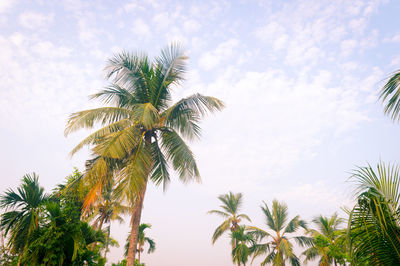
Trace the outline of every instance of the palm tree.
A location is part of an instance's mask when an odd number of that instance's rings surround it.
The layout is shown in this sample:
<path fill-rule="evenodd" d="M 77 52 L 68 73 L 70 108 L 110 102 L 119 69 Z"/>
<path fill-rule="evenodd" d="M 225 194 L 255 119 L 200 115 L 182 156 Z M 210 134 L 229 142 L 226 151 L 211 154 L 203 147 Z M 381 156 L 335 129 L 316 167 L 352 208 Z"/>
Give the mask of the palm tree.
<path fill-rule="evenodd" d="M 141 254 L 144 250 L 143 246 L 144 248 L 145 243 L 148 243 L 149 247 L 147 253 L 149 254 L 154 252 L 155 250 L 155 244 L 154 240 L 148 237 L 146 237 L 144 230 L 148 228 L 150 229 L 151 228 L 151 224 L 148 224 L 144 223 L 139 226 L 138 249 L 137 247 L 138 257 L 138 262 L 140 266 L 141 256 Z"/>
<path fill-rule="evenodd" d="M 400 118 L 400 70 L 392 74 L 392 75 L 381 90 L 379 97 L 381 99 L 385 106 L 384 108 L 385 114 L 390 115 L 392 120 L 399 120 Z"/>
<path fill-rule="evenodd" d="M 357 182 L 356 195 L 357 193 L 357 203 L 351 211 L 349 221 L 350 254 L 353 264 L 358 265 L 400 265 L 400 221 L 399 217 L 400 209 L 400 171 L 399 166 L 387 165 L 381 162 L 377 166 L 376 171 L 369 165 L 366 167 L 361 167 L 353 171 L 352 179 Z"/>
<path fill-rule="evenodd" d="M 32 175 L 28 174 L 24 175 L 22 179 L 22 183 L 16 190 L 8 189 L 5 194 L 0 196 L 0 207 L 8 211 L 1 215 L 0 225 L 0 229 L 4 230 L 6 237 L 8 234 L 8 245 L 10 246 L 12 254 L 19 254 L 20 258 L 19 261 L 20 261 L 28 244 L 29 239 L 33 231 L 38 228 L 42 211 L 42 206 L 45 204 L 49 197 L 44 193 L 44 189 L 39 184 L 37 175 L 34 172 Z"/>
<path fill-rule="evenodd" d="M 300 265 L 299 258 L 293 253 L 293 244 L 290 239 L 294 239 L 300 246 L 305 246 L 310 245 L 312 241 L 310 238 L 303 236 L 289 236 L 292 234 L 296 233 L 300 228 L 307 229 L 307 225 L 305 221 L 301 220 L 299 216 L 296 216 L 288 222 L 288 209 L 286 203 L 281 203 L 273 199 L 272 210 L 270 210 L 265 202 L 261 208 L 266 220 L 266 224 L 269 230 L 267 231 L 254 226 L 248 227 L 260 242 L 265 238 L 269 238 L 268 242 L 261 244 L 256 244 L 254 248 L 254 258 L 263 254 L 268 253 L 268 254 L 260 265 L 264 265 L 271 263 L 274 265 L 285 265 L 285 261 L 289 260 L 292 265 Z"/>
<path fill-rule="evenodd" d="M 344 231 L 338 227 L 344 222 L 344 219 L 338 217 L 336 213 L 330 217 L 319 216 L 313 219 L 313 223 L 317 226 L 317 230 L 313 229 L 306 230 L 313 238 L 313 245 L 303 252 L 306 257 L 305 262 L 315 259 L 316 257 L 320 257 L 319 265 L 324 266 L 329 266 L 333 262 L 336 266 L 338 262 L 342 264 L 344 263 L 345 249 L 345 244 Z"/>
<path fill-rule="evenodd" d="M 251 255 L 253 246 L 256 242 L 253 234 L 249 232 L 248 232 L 245 226 L 239 226 L 236 230 L 231 233 L 231 235 L 232 239 L 236 242 L 235 247 L 232 251 L 232 256 L 233 262 L 237 263 L 239 266 L 242 264 L 245 266 L 247 262 L 250 255 Z"/>
<path fill-rule="evenodd" d="M 94 217 L 94 223 L 93 228 L 96 230 L 102 230 L 103 225 L 106 223 L 110 223 L 106 232 L 106 240 L 105 253 L 104 255 L 105 259 L 108 251 L 108 246 L 110 234 L 111 221 L 117 221 L 121 223 L 124 221 L 121 215 L 128 213 L 129 207 L 123 204 L 119 201 L 118 197 L 113 189 L 112 184 L 108 184 L 103 190 L 102 197 L 97 200 L 94 204 L 93 212 L 91 216 Z M 93 250 L 94 246 L 93 244 L 92 248 Z"/>
<path fill-rule="evenodd" d="M 217 197 L 223 203 L 219 207 L 223 210 L 212 210 L 207 213 L 212 214 L 216 214 L 220 216 L 225 219 L 216 229 L 212 237 L 212 243 L 214 244 L 218 238 L 226 232 L 226 231 L 230 230 L 231 233 L 237 230 L 242 219 L 245 219 L 251 222 L 251 219 L 245 214 L 238 214 L 241 208 L 243 203 L 243 197 L 242 193 L 236 193 L 229 192 L 229 194 L 223 194 Z M 232 238 L 232 250 L 234 250 L 236 245 L 236 240 Z"/>
<path fill-rule="evenodd" d="M 137 264 L 140 265 L 140 256 L 141 254 L 144 250 L 144 246 L 146 243 L 150 246 L 149 247 L 147 251 L 148 254 L 152 253 L 155 251 L 156 245 L 154 240 L 146 236 L 144 230 L 148 228 L 150 229 L 151 228 L 151 224 L 142 223 L 139 227 L 139 234 L 137 250 L 138 254 Z M 127 240 L 125 246 L 125 256 L 127 256 L 129 247 L 129 240 L 130 238 L 128 234 Z"/>
<path fill-rule="evenodd" d="M 185 182 L 192 180 L 200 180 L 200 175 L 193 154 L 183 138 L 191 140 L 200 137 L 200 128 L 198 124 L 203 116 L 208 112 L 212 112 L 223 109 L 224 104 L 219 100 L 212 97 L 195 94 L 171 104 L 171 90 L 183 81 L 187 59 L 179 45 L 173 44 L 161 51 L 161 55 L 152 60 L 145 54 L 135 54 L 124 52 L 116 55 L 108 61 L 106 68 L 106 77 L 111 80 L 111 84 L 100 92 L 92 95 L 92 99 L 100 99 L 110 106 L 73 113 L 70 117 L 65 131 L 65 135 L 82 128 L 92 128 L 99 122 L 103 127 L 90 135 L 78 144 L 71 153 L 73 154 L 86 145 L 91 146 L 95 158 L 85 175 L 93 185 L 91 191 L 87 194 L 86 206 L 93 203 L 97 195 L 101 195 L 102 187 L 109 179 L 114 178 L 117 185 L 115 189 L 121 196 L 126 198 L 131 203 L 131 232 L 127 265 L 132 266 L 134 262 L 138 237 L 138 232 L 145 193 L 148 181 L 151 180 L 157 185 L 163 184 L 165 190 L 170 179 L 169 162 L 178 174 L 180 179 Z M 113 169 L 113 175 L 109 175 L 109 168 Z"/>

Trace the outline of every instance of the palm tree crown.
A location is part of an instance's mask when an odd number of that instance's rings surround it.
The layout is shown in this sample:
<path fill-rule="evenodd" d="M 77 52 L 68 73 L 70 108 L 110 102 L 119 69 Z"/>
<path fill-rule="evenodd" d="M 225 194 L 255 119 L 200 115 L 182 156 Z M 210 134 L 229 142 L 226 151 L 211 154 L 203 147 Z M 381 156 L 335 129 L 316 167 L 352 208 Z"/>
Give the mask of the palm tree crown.
<path fill-rule="evenodd" d="M 212 237 L 212 243 L 214 244 L 217 239 L 225 232 L 229 230 L 232 232 L 238 230 L 241 219 L 245 219 L 251 221 L 249 217 L 245 214 L 238 214 L 241 208 L 243 203 L 243 197 L 242 193 L 236 193 L 229 192 L 229 194 L 224 194 L 219 196 L 218 198 L 223 204 L 219 206 L 222 210 L 212 210 L 207 213 L 212 214 L 216 214 L 220 216 L 225 219 L 222 224 L 217 227 Z"/>
<path fill-rule="evenodd" d="M 11 252 L 21 254 L 28 243 L 29 237 L 34 230 L 38 228 L 43 205 L 50 198 L 44 192 L 44 188 L 39 186 L 38 177 L 34 172 L 32 175 L 28 174 L 25 175 L 22 180 L 22 184 L 18 187 L 16 191 L 9 189 L 0 198 L 0 207 L 4 209 L 9 210 L 1 215 L 0 228 L 5 231 L 5 235 L 9 234 L 9 243 L 11 246 Z"/>
<path fill-rule="evenodd" d="M 260 206 L 265 217 L 266 224 L 269 230 L 267 231 L 253 226 L 249 227 L 260 242 L 265 238 L 270 239 L 265 243 L 256 245 L 254 249 L 254 258 L 263 254 L 268 253 L 265 259 L 261 264 L 264 265 L 271 263 L 274 265 L 284 265 L 286 260 L 290 261 L 291 265 L 300 265 L 299 258 L 293 253 L 293 243 L 289 240 L 293 239 L 301 246 L 309 245 L 312 241 L 308 237 L 302 236 L 289 236 L 292 234 L 297 232 L 300 228 L 307 229 L 307 225 L 305 221 L 301 220 L 299 216 L 296 216 L 288 222 L 288 209 L 286 203 L 281 203 L 274 199 L 271 211 L 264 201 L 264 206 Z"/>

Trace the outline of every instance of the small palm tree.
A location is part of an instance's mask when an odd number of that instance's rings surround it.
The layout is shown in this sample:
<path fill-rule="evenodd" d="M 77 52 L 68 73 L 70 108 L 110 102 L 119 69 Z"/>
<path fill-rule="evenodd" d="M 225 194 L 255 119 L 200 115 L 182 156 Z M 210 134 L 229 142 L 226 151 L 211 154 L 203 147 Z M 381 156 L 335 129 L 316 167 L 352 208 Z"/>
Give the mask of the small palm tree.
<path fill-rule="evenodd" d="M 24 251 L 28 244 L 28 241 L 31 235 L 39 226 L 41 214 L 43 210 L 42 206 L 48 201 L 49 196 L 44 193 L 44 189 L 39 184 L 37 175 L 34 172 L 32 175 L 28 174 L 25 175 L 22 180 L 22 184 L 16 190 L 8 189 L 5 194 L 0 196 L 0 207 L 9 211 L 7 211 L 1 215 L 0 225 L 0 229 L 5 231 L 5 235 L 9 237 L 8 244 L 10 247 L 13 254 L 20 254 L 20 260 L 23 255 Z"/>
<path fill-rule="evenodd" d="M 329 217 L 320 216 L 313 219 L 313 223 L 317 226 L 317 230 L 312 229 L 306 230 L 312 236 L 313 240 L 313 245 L 303 252 L 306 257 L 305 262 L 312 260 L 320 256 L 319 265 L 322 266 L 329 266 L 333 262 L 336 266 L 338 262 L 343 264 L 345 255 L 345 248 L 346 244 L 344 240 L 344 230 L 339 228 L 344 221 L 344 219 L 338 217 L 336 213 L 328 218 Z"/>
<path fill-rule="evenodd" d="M 129 207 L 124 205 L 119 199 L 118 195 L 116 194 L 112 184 L 108 184 L 103 190 L 103 192 L 100 198 L 94 204 L 93 212 L 91 216 L 94 217 L 94 223 L 93 228 L 96 230 L 102 230 L 103 225 L 106 223 L 110 223 L 106 232 L 106 243 L 104 256 L 105 258 L 108 251 L 108 246 L 110 234 L 111 221 L 117 221 L 122 224 L 124 221 L 121 215 L 128 213 Z M 94 244 L 92 248 L 94 250 Z"/>
<path fill-rule="evenodd" d="M 138 249 L 137 247 L 138 257 L 138 261 L 140 265 L 141 258 L 141 254 L 144 250 L 144 246 L 146 242 L 149 246 L 147 253 L 149 254 L 154 252 L 155 250 L 155 244 L 154 240 L 146 236 L 145 232 L 144 231 L 145 229 L 149 229 L 151 228 L 151 224 L 148 224 L 144 223 L 139 226 Z"/>
<path fill-rule="evenodd" d="M 138 247 L 137 248 L 138 255 L 137 264 L 140 265 L 141 257 L 141 252 L 142 254 L 144 250 L 144 246 L 146 243 L 150 246 L 149 247 L 147 251 L 148 254 L 152 253 L 155 251 L 156 245 L 154 240 L 146 236 L 145 232 L 145 229 L 150 229 L 152 224 L 148 224 L 144 223 L 139 226 L 139 228 Z M 128 236 L 125 247 L 125 255 L 126 257 L 128 253 L 129 243 L 129 236 Z"/>
<path fill-rule="evenodd" d="M 285 264 L 288 259 L 291 265 L 300 265 L 299 258 L 294 253 L 293 248 L 293 244 L 290 239 L 294 239 L 300 246 L 305 246 L 309 245 L 313 242 L 310 238 L 303 236 L 289 236 L 292 234 L 296 233 L 300 228 L 307 229 L 307 225 L 305 221 L 301 220 L 299 216 L 296 216 L 288 222 L 288 209 L 286 204 L 278 202 L 277 200 L 273 200 L 272 209 L 271 211 L 265 202 L 261 208 L 266 220 L 266 224 L 269 230 L 267 231 L 254 226 L 248 227 L 260 242 L 265 238 L 269 239 L 266 243 L 260 244 L 256 244 L 254 248 L 254 258 L 264 254 L 268 253 L 261 265 L 265 265 L 269 263 L 280 266 Z"/>
<path fill-rule="evenodd" d="M 216 214 L 220 216 L 225 219 L 216 229 L 212 237 L 212 243 L 214 244 L 219 237 L 229 230 L 231 233 L 239 229 L 239 224 L 243 218 L 251 222 L 251 219 L 245 214 L 239 214 L 241 208 L 243 203 L 243 197 L 242 193 L 236 193 L 229 192 L 229 194 L 224 194 L 219 196 L 218 199 L 223 203 L 219 207 L 223 210 L 212 210 L 207 213 L 212 214 Z M 235 247 L 236 240 L 232 238 L 232 251 Z"/>
<path fill-rule="evenodd" d="M 241 225 L 237 229 L 231 233 L 231 238 L 236 242 L 235 247 L 232 251 L 232 256 L 233 262 L 238 264 L 239 266 L 242 264 L 245 266 L 248 260 L 248 259 L 252 252 L 252 248 L 256 242 L 254 236 L 255 235 L 247 231 L 246 226 Z"/>

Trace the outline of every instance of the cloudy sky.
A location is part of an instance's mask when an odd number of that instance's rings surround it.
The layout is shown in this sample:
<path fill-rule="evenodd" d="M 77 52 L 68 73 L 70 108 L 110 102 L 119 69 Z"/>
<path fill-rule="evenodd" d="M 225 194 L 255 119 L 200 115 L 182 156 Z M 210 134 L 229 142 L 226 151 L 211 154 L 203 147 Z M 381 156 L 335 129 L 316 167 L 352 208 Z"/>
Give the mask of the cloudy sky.
<path fill-rule="evenodd" d="M 44 1 L 0 0 L 0 148 L 1 191 L 18 185 L 23 174 L 34 171 L 40 175 L 40 182 L 49 191 L 76 167 L 82 168 L 88 153 L 83 151 L 71 159 L 67 153 L 89 132 L 80 132 L 65 138 L 63 132 L 68 115 L 72 112 L 100 105 L 87 99 L 89 95 L 106 85 L 103 70 L 107 58 L 123 50 L 148 52 L 150 56 L 156 55 L 162 47 L 173 41 L 182 42 L 190 59 L 186 82 L 173 92 L 176 99 L 197 92 L 218 97 L 226 103 L 226 109 L 221 113 L 207 117 L 203 124 L 203 140 L 190 144 L 196 155 L 202 176 L 202 184 L 181 184 L 174 180 L 165 194 L 161 188 L 151 187 L 145 201 L 143 221 L 154 225 L 149 234 L 157 243 L 157 252 L 143 256 L 147 265 L 231 265 L 228 237 L 211 246 L 211 234 L 221 219 L 205 214 L 209 210 L 218 207 L 217 195 L 231 191 L 244 193 L 244 211 L 252 218 L 255 225 L 264 226 L 259 206 L 263 200 L 269 203 L 275 198 L 287 202 L 291 216 L 298 214 L 308 220 L 319 214 L 329 215 L 351 204 L 351 185 L 348 181 L 350 171 L 356 167 L 380 161 L 396 162 L 400 155 L 400 126 L 383 115 L 382 106 L 377 100 L 377 93 L 388 75 L 399 68 L 400 62 L 400 2 L 379 0 L 327 1 L 318 0 L 288 1 L 261 0 L 223 1 Z M 122 245 L 128 232 L 128 225 L 113 225 L 112 234 Z M 122 257 L 122 249 L 114 248 L 108 258 L 115 263 Z"/>

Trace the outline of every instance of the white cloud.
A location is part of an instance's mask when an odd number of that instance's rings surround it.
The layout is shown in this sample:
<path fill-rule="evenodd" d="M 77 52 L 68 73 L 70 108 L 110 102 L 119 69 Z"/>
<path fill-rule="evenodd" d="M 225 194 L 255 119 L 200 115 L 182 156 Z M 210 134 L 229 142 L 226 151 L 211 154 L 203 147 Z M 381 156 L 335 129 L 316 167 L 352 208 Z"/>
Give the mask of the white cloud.
<path fill-rule="evenodd" d="M 399 43 L 400 41 L 400 33 L 398 33 L 389 38 L 385 38 L 384 41 L 384 42 L 389 43 Z"/>
<path fill-rule="evenodd" d="M 365 17 L 363 17 L 356 19 L 352 19 L 349 23 L 349 28 L 355 32 L 360 33 L 364 32 L 365 29 L 367 25 L 367 21 Z"/>
<path fill-rule="evenodd" d="M 17 1 L 15 0 L 4 0 L 0 1 L 0 14 L 6 11 L 12 7 L 14 6 Z"/>
<path fill-rule="evenodd" d="M 396 56 L 394 56 L 390 63 L 390 66 L 395 66 L 393 67 L 399 68 L 400 64 L 400 55 Z"/>
<path fill-rule="evenodd" d="M 124 10 L 129 13 L 137 10 L 139 11 L 143 11 L 144 9 L 143 7 L 137 4 L 138 3 L 133 1 L 128 3 L 123 6 Z"/>
<path fill-rule="evenodd" d="M 199 66 L 204 69 L 206 70 L 210 70 L 216 67 L 223 61 L 227 61 L 231 60 L 234 53 L 234 49 L 239 45 L 239 41 L 236 39 L 231 39 L 229 40 L 224 42 L 220 44 L 213 50 L 202 54 L 199 60 Z"/>
<path fill-rule="evenodd" d="M 39 13 L 29 11 L 23 13 L 19 15 L 18 20 L 21 26 L 22 26 L 29 29 L 37 29 L 45 27 L 47 27 L 52 23 L 54 18 L 54 14 L 47 14 L 47 15 Z"/>
<path fill-rule="evenodd" d="M 60 57 L 68 57 L 73 49 L 65 47 L 64 46 L 56 47 L 53 43 L 46 41 L 40 41 L 33 46 L 32 49 L 34 52 L 42 56 L 51 57 L 55 57 L 53 58 Z"/>
<path fill-rule="evenodd" d="M 156 14 L 155 14 L 152 19 L 154 23 L 155 27 L 156 27 L 159 29 L 167 29 L 171 22 L 172 17 L 171 19 L 171 15 L 166 12 L 161 12 Z"/>
<path fill-rule="evenodd" d="M 172 27 L 171 29 L 166 32 L 165 36 L 167 43 L 177 42 L 185 46 L 188 42 L 188 40 L 185 34 L 183 34 L 181 30 L 177 27 Z"/>
<path fill-rule="evenodd" d="M 312 210 L 317 209 L 325 209 L 323 215 L 331 215 L 335 212 L 338 212 L 340 207 L 352 207 L 354 204 L 353 200 L 349 197 L 349 193 L 338 188 L 334 188 L 330 187 L 324 183 L 319 181 L 320 182 L 302 184 L 286 188 L 279 196 L 285 202 L 289 202 L 291 205 L 293 208 L 296 203 L 297 207 L 307 206 L 308 213 L 314 216 L 319 215 Z"/>
<path fill-rule="evenodd" d="M 151 35 L 150 27 L 142 19 L 138 18 L 136 20 L 135 18 L 133 25 L 131 29 L 135 36 L 136 37 L 143 39 L 143 38 L 146 39 L 152 36 Z"/>
<path fill-rule="evenodd" d="M 352 54 L 355 49 L 358 45 L 358 43 L 357 41 L 353 39 L 348 39 L 350 40 L 345 40 L 341 42 L 341 51 L 344 56 L 347 56 Z"/>
<path fill-rule="evenodd" d="M 274 21 L 266 25 L 257 29 L 256 29 L 255 33 L 254 33 L 257 38 L 264 42 L 268 43 L 272 43 L 275 50 L 279 50 L 283 48 L 286 44 L 289 38 L 288 34 L 286 34 L 286 32 L 285 28 L 281 25 Z"/>
<path fill-rule="evenodd" d="M 335 138 L 357 127 L 367 120 L 367 114 L 362 108 L 369 93 L 364 93 L 358 90 L 354 90 L 353 84 L 337 84 L 334 73 L 326 70 L 322 70 L 312 75 L 308 74 L 304 77 L 301 73 L 289 77 L 283 70 L 268 70 L 261 72 L 244 72 L 234 68 L 227 68 L 225 72 L 209 85 L 195 83 L 194 88 L 206 87 L 205 95 L 213 95 L 226 101 L 227 109 L 217 116 L 219 123 L 208 125 L 208 129 L 213 127 L 215 139 L 207 141 L 210 145 L 206 147 L 196 147 L 196 153 L 207 154 L 202 164 L 207 165 L 213 165 L 211 172 L 204 175 L 218 176 L 218 180 L 208 180 L 217 188 L 222 189 L 229 181 L 230 189 L 253 189 L 264 180 L 278 179 L 286 175 L 288 170 L 303 161 L 312 159 L 317 153 L 318 147 L 329 138 Z M 360 84 L 363 79 L 361 76 L 355 83 Z M 244 175 L 246 179 L 246 185 L 242 182 Z M 223 126 L 219 125 L 220 121 L 224 121 Z M 365 85 L 370 86 L 372 81 Z M 219 162 L 217 167 L 214 162 Z"/>
<path fill-rule="evenodd" d="M 196 20 L 190 19 L 189 19 L 184 22 L 183 27 L 186 32 L 191 33 L 198 31 L 201 27 L 200 22 L 199 24 Z"/>
<path fill-rule="evenodd" d="M 79 34 L 79 38 L 82 44 L 93 47 L 93 46 L 97 46 L 99 42 L 98 37 L 99 33 L 98 31 L 86 17 L 78 19 Z M 91 16 L 92 18 L 93 20 L 93 16 Z"/>

